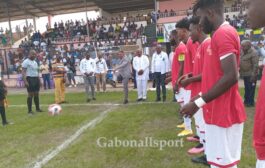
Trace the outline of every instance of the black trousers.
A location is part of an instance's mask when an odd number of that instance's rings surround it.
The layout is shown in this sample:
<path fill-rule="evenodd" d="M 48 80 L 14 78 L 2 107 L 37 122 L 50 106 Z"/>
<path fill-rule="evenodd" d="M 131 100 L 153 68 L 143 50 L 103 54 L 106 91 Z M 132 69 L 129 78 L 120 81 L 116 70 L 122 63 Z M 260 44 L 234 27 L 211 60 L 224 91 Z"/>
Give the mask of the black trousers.
<path fill-rule="evenodd" d="M 163 98 L 166 98 L 166 88 L 165 84 L 166 74 L 162 74 L 159 72 L 155 72 L 154 75 L 154 77 L 156 85 L 156 91 L 157 99 L 161 99 L 161 88 L 162 86 L 162 90 Z"/>
<path fill-rule="evenodd" d="M 245 98 L 244 103 L 244 104 L 249 105 L 254 105 L 254 101 L 256 86 L 256 82 L 253 83 L 253 81 L 252 83 L 250 79 L 252 78 L 249 76 L 245 77 L 242 78 L 244 79 L 245 91 L 244 100 Z"/>
<path fill-rule="evenodd" d="M 0 106 L 0 113 L 2 120 L 2 124 L 6 124 L 7 122 L 5 110 L 5 107 L 4 106 Z"/>

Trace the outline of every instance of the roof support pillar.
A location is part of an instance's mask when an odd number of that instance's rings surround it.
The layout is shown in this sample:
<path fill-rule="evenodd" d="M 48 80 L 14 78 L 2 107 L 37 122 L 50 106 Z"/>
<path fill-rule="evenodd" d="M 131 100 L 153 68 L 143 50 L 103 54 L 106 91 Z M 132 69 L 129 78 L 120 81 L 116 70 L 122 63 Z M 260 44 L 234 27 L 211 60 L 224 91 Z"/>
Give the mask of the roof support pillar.
<path fill-rule="evenodd" d="M 33 20 L 34 31 L 37 31 L 36 23 L 36 19 L 38 18 L 34 17 Z"/>
<path fill-rule="evenodd" d="M 10 14 L 8 2 L 6 2 L 6 10 L 8 18 L 9 30 L 10 44 L 13 45 L 13 37 L 12 28 Z"/>
<path fill-rule="evenodd" d="M 51 28 L 52 20 L 53 15 L 52 17 L 52 15 L 48 15 L 48 28 Z"/>

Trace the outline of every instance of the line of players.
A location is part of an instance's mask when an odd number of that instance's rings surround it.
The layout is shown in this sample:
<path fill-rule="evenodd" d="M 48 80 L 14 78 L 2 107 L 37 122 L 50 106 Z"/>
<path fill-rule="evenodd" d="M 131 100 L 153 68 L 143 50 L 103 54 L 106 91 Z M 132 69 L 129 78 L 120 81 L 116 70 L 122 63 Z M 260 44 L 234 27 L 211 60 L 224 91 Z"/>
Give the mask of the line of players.
<path fill-rule="evenodd" d="M 175 43 L 176 47 L 171 77 L 174 89 L 176 93 L 176 98 L 182 98 L 182 107 L 180 112 L 184 117 L 184 126 L 186 130 L 179 134 L 179 136 L 191 134 L 190 119 L 194 115 L 198 138 L 193 137 L 189 140 L 199 139 L 205 154 L 201 157 L 191 159 L 199 163 L 208 164 L 213 168 L 236 168 L 241 158 L 241 149 L 243 130 L 243 125 L 246 120 L 245 110 L 238 89 L 238 77 L 240 53 L 240 41 L 237 32 L 234 28 L 224 21 L 224 0 L 198 0 L 195 4 L 193 10 L 194 15 L 188 28 L 188 20 L 184 19 L 177 23 L 176 30 L 172 32 L 172 44 Z M 265 105 L 264 101 L 265 97 L 265 68 L 264 68 L 256 106 L 256 112 L 254 120 L 253 139 L 253 145 L 256 151 L 257 157 L 256 168 L 265 168 Z M 255 29 L 265 26 L 265 15 L 262 15 L 265 5 L 264 0 L 247 0 L 248 8 L 248 20 L 252 28 Z M 199 150 L 189 150 L 190 153 L 203 152 Z M 190 30 L 190 38 L 188 41 L 188 30 Z M 191 97 L 191 101 L 186 101 L 189 97 Z M 205 34 L 210 34 L 210 38 Z"/>
<path fill-rule="evenodd" d="M 171 78 L 177 101 L 182 105 L 180 112 L 183 116 L 184 123 L 177 127 L 185 129 L 177 135 L 180 136 L 185 136 L 193 134 L 191 126 L 191 116 L 195 119 L 196 132 L 197 136 L 186 138 L 190 141 L 196 141 L 200 144 L 187 152 L 191 154 L 196 154 L 204 152 L 203 156 L 192 158 L 193 162 L 209 165 L 213 168 L 217 167 L 236 168 L 240 160 L 242 139 L 244 123 L 246 120 L 246 114 L 242 99 L 239 93 L 238 84 L 238 77 L 240 54 L 240 39 L 236 30 L 224 20 L 224 4 L 223 0 L 198 0 L 194 6 L 194 16 L 190 19 L 184 18 L 176 24 L 176 30 L 171 32 L 171 43 L 176 46 L 174 58 L 173 58 Z"/>

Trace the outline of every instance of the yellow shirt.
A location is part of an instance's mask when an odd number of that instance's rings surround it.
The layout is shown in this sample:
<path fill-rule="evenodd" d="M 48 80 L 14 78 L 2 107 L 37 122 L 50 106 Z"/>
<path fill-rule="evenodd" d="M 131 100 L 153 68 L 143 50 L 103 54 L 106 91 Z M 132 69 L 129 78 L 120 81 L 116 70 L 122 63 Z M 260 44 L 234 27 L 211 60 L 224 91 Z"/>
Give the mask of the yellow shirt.
<path fill-rule="evenodd" d="M 58 73 L 60 72 L 55 72 L 59 70 L 61 71 L 65 71 L 65 68 L 63 63 L 56 63 L 52 65 L 53 73 L 54 78 L 61 78 L 62 77 L 63 79 L 65 72 L 61 73 L 62 72 Z"/>

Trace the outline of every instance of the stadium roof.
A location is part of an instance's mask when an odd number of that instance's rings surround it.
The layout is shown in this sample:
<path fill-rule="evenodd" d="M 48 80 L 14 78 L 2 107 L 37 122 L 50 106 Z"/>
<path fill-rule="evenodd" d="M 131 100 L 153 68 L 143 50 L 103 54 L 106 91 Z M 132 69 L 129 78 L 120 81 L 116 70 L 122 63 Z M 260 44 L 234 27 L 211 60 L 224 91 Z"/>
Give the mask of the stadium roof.
<path fill-rule="evenodd" d="M 8 21 L 9 16 L 13 20 L 17 20 L 22 19 L 52 15 L 66 14 L 68 13 L 83 12 L 87 9 L 88 11 L 93 10 L 97 10 L 101 8 L 105 11 L 110 13 L 130 11 L 135 10 L 146 9 L 150 9 L 154 8 L 154 0 L 86 0 L 87 2 L 84 0 L 0 0 L 0 22 Z"/>

